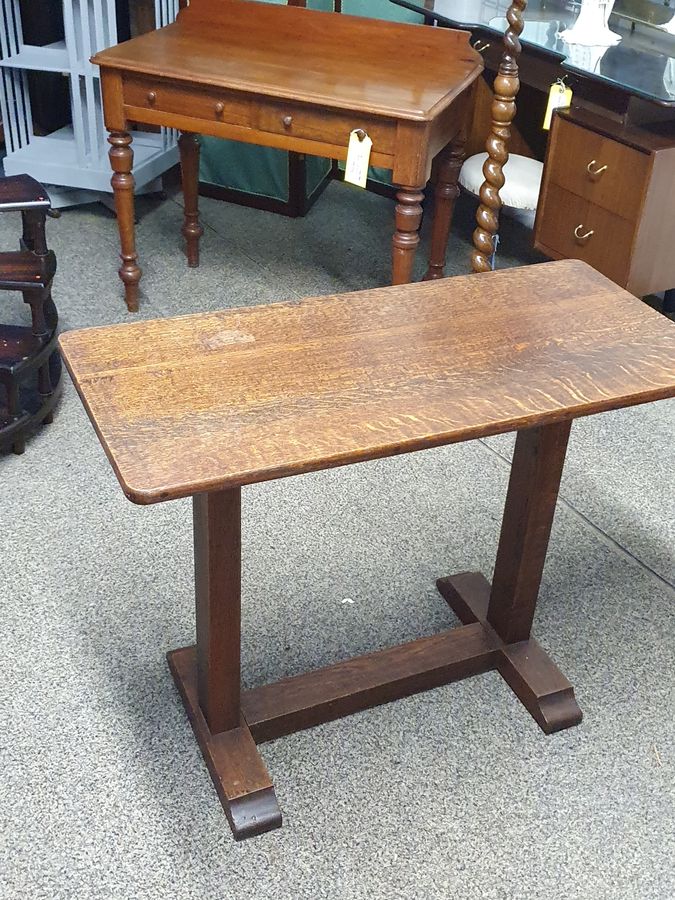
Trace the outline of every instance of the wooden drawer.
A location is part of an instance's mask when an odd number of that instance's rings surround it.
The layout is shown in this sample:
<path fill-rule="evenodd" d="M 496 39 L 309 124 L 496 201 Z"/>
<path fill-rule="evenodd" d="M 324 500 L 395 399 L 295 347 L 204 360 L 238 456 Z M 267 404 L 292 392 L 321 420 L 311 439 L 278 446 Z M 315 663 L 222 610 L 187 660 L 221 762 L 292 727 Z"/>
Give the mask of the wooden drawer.
<path fill-rule="evenodd" d="M 314 141 L 320 141 L 347 148 L 350 132 L 358 128 L 363 128 L 373 141 L 373 152 L 392 154 L 394 149 L 396 130 L 396 122 L 384 120 L 378 121 L 368 117 L 362 118 L 357 114 L 349 114 L 324 108 L 319 109 L 297 104 L 270 101 L 258 107 L 255 114 L 255 128 L 270 133 L 287 135 Z"/>
<path fill-rule="evenodd" d="M 651 156 L 591 130 L 579 126 L 555 115 L 546 164 L 545 179 L 625 219 L 635 221 L 639 216 L 651 169 Z M 597 174 L 593 173 L 607 166 Z"/>
<path fill-rule="evenodd" d="M 239 95 L 234 95 L 225 90 L 200 87 L 198 92 L 178 84 L 159 79 L 131 76 L 125 78 L 123 91 L 125 106 L 134 107 L 209 121 L 220 121 L 235 125 L 250 126 L 251 101 Z"/>
<path fill-rule="evenodd" d="M 637 225 L 554 184 L 548 184 L 540 202 L 535 229 L 535 245 L 542 251 L 555 258 L 570 258 L 583 260 L 620 285 L 625 287 L 628 277 L 633 246 Z M 594 232 L 586 239 L 579 238 L 589 232 Z"/>

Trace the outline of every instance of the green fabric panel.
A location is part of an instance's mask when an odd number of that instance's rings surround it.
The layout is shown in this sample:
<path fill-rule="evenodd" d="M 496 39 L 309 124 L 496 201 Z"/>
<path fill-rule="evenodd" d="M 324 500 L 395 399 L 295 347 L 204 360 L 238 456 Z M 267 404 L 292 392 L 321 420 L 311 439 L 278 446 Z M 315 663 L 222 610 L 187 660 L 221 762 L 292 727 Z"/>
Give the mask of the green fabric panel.
<path fill-rule="evenodd" d="M 332 12 L 334 9 L 334 5 L 333 0 L 307 0 L 306 4 L 307 8 Z M 278 5 L 286 5 L 286 0 L 256 0 L 256 2 L 266 2 Z"/>
<path fill-rule="evenodd" d="M 422 23 L 424 20 L 422 16 L 414 12 L 395 5 L 387 0 L 343 0 L 342 5 L 343 13 L 360 16 L 400 22 Z"/>
<path fill-rule="evenodd" d="M 288 201 L 288 155 L 286 151 L 278 150 L 202 136 L 201 140 L 202 150 L 200 179 L 205 182 Z M 331 169 L 331 160 L 319 157 L 306 156 L 306 189 L 308 197 L 315 190 Z"/>
<path fill-rule="evenodd" d="M 309 156 L 306 157 L 306 194 L 309 197 L 328 174 L 331 170 L 332 164 L 331 160 L 324 158 Z"/>
<path fill-rule="evenodd" d="M 373 167 L 369 167 L 368 174 L 368 178 L 374 181 L 384 184 L 391 185 L 392 181 L 391 176 L 391 170 Z M 343 173 L 345 169 L 345 161 L 338 161 L 338 167 Z"/>
<path fill-rule="evenodd" d="M 288 201 L 288 155 L 286 151 L 269 148 L 206 136 L 201 136 L 200 181 Z"/>

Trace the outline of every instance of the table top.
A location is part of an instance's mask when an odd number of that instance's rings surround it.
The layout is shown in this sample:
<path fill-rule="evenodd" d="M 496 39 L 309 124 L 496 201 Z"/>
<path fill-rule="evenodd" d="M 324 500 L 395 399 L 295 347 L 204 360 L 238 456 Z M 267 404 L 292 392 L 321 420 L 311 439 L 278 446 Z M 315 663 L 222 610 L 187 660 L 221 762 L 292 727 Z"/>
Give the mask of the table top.
<path fill-rule="evenodd" d="M 138 503 L 149 503 L 326 468 L 538 425 L 675 395 L 675 325 L 580 261 L 564 261 L 341 295 L 69 332 L 59 338 L 65 361 L 127 497 Z"/>
<path fill-rule="evenodd" d="M 99 53 L 92 60 L 102 67 L 211 85 L 236 91 L 406 119 L 430 121 L 452 103 L 479 74 L 483 66 L 481 56 L 470 46 L 468 32 L 429 28 L 425 26 L 380 21 L 320 11 L 261 3 L 254 0 L 192 0 L 190 6 L 180 12 L 176 22 Z"/>
<path fill-rule="evenodd" d="M 522 44 L 542 50 L 564 69 L 583 77 L 617 86 L 629 93 L 662 105 L 675 107 L 675 33 L 669 33 L 662 28 L 638 24 L 633 31 L 630 24 L 636 20 L 629 10 L 629 4 L 638 0 L 618 0 L 609 21 L 609 28 L 621 36 L 621 43 L 611 47 L 590 47 L 566 43 L 558 35 L 576 21 L 580 6 L 573 0 L 531 0 L 524 14 L 525 25 L 521 38 Z M 507 26 L 505 16 L 510 4 L 508 0 L 390 0 L 395 4 L 417 12 L 428 19 L 455 28 L 482 29 L 502 38 Z M 651 4 L 654 13 L 663 12 L 663 23 L 673 20 L 671 28 L 675 32 L 675 9 Z M 642 6 L 651 6 L 643 0 Z"/>

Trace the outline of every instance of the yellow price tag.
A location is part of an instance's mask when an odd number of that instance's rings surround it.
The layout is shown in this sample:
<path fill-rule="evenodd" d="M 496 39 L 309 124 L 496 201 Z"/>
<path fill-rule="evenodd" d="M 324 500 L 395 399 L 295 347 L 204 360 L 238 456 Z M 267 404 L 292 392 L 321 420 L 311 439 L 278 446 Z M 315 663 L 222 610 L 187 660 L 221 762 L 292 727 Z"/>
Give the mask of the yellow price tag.
<path fill-rule="evenodd" d="M 363 129 L 356 129 L 350 132 L 344 180 L 348 182 L 364 188 L 366 187 L 370 156 L 373 142 Z"/>
<path fill-rule="evenodd" d="M 554 109 L 566 107 L 570 107 L 573 94 L 572 89 L 565 86 L 563 82 L 559 80 L 552 84 L 549 90 L 548 101 L 543 123 L 543 130 L 550 130 L 552 116 Z"/>

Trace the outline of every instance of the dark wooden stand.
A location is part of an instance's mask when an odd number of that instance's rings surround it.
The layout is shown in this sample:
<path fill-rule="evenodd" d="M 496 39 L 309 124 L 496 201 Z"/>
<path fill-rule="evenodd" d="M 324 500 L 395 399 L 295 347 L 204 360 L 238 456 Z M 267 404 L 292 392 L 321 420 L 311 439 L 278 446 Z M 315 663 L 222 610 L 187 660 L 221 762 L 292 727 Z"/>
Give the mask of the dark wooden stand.
<path fill-rule="evenodd" d="M 0 253 L 0 290 L 21 292 L 31 311 L 32 327 L 0 325 L 0 383 L 5 388 L 6 405 L 0 408 L 0 448 L 10 445 L 16 454 L 24 453 L 26 434 L 43 422 L 51 422 L 60 387 L 61 361 L 56 347 L 58 315 L 50 292 L 56 268 L 56 257 L 46 246 L 45 221 L 51 204 L 43 186 L 28 176 L 15 176 L 0 180 L 0 212 L 21 210 L 23 227 L 20 251 Z"/>
<path fill-rule="evenodd" d="M 480 573 L 465 573 L 438 580 L 437 588 L 463 623 L 462 627 L 353 659 L 240 694 L 240 611 L 241 583 L 240 488 L 194 496 L 194 519 L 197 645 L 168 653 L 169 665 L 235 837 L 241 839 L 281 826 L 282 820 L 271 780 L 255 744 L 431 688 L 496 668 L 546 734 L 578 724 L 582 717 L 571 685 L 530 634 L 571 423 L 567 422 L 521 431 L 518 436 L 492 587 Z"/>

